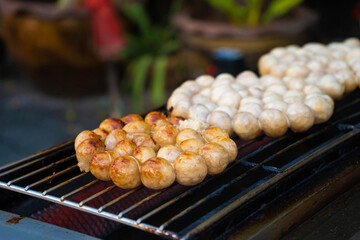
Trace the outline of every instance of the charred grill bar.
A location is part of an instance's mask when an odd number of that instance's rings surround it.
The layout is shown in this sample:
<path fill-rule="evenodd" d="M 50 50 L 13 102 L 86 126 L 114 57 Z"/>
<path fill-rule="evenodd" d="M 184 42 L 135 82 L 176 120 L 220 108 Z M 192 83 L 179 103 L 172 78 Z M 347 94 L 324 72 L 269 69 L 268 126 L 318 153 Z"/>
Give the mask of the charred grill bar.
<path fill-rule="evenodd" d="M 304 195 L 300 199 L 299 194 L 313 188 L 315 193 L 327 188 L 323 184 L 333 182 L 335 187 L 334 177 L 344 171 L 348 174 L 342 176 L 343 181 L 327 195 L 328 199 L 354 185 L 359 178 L 360 140 L 360 91 L 358 90 L 336 103 L 336 108 L 333 116 L 329 122 L 315 126 L 305 133 L 290 133 L 276 139 L 262 136 L 255 140 L 246 142 L 239 139 L 234 139 L 238 146 L 239 154 L 236 160 L 220 175 L 207 177 L 203 182 L 193 187 L 186 187 L 176 184 L 166 190 L 154 191 L 141 187 L 131 190 L 121 190 L 109 182 L 102 182 L 87 174 L 80 172 L 76 164 L 72 141 L 57 146 L 0 168 L 0 187 L 9 190 L 41 199 L 137 228 L 150 233 L 172 239 L 212 238 L 228 236 L 234 233 L 238 236 L 259 239 L 269 233 L 269 229 L 276 223 L 283 223 L 283 229 L 272 228 L 273 237 L 278 237 L 290 230 L 294 224 L 304 220 L 316 207 L 320 208 L 319 202 L 326 205 L 326 200 L 316 201 L 316 194 Z M 295 207 L 304 202 L 309 211 L 305 213 L 306 209 Z M 309 207 L 314 199 L 313 209 Z M 40 212 L 32 216 L 39 216 Z M 296 212 L 297 217 L 292 216 Z"/>

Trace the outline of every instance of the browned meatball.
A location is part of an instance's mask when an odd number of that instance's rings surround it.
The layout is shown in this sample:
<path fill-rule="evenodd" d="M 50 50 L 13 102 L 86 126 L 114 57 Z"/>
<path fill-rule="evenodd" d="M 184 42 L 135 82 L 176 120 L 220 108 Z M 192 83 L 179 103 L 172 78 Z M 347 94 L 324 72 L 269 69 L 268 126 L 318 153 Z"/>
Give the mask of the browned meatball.
<path fill-rule="evenodd" d="M 148 113 L 145 118 L 145 122 L 150 126 L 154 126 L 152 125 L 157 121 L 161 119 L 166 119 L 166 117 L 162 112 L 154 111 L 149 113 Z"/>
<path fill-rule="evenodd" d="M 98 136 L 102 142 L 105 142 L 106 137 L 108 136 L 108 132 L 107 132 L 104 130 L 100 128 L 97 128 L 92 131 L 97 135 L 98 135 Z"/>
<path fill-rule="evenodd" d="M 173 125 L 169 124 L 165 124 L 157 127 L 156 128 L 153 134 L 153 139 L 161 146 L 163 146 L 175 144 L 176 140 L 176 137 L 178 133 L 178 131 Z"/>
<path fill-rule="evenodd" d="M 89 172 L 89 164 L 92 158 L 96 153 L 103 152 L 105 151 L 105 146 L 103 142 L 100 139 L 96 138 L 85 139 L 77 148 L 76 151 L 76 156 L 78 161 L 78 165 L 81 171 Z"/>
<path fill-rule="evenodd" d="M 184 121 L 185 119 L 185 118 L 178 116 L 170 116 L 168 119 L 168 121 L 172 124 L 176 126 L 179 126 L 180 125 L 180 121 Z"/>
<path fill-rule="evenodd" d="M 115 185 L 123 189 L 129 189 L 137 187 L 141 184 L 140 175 L 140 166 L 138 162 L 134 157 L 128 156 L 121 156 L 119 157 L 114 159 L 110 166 L 110 176 Z"/>
<path fill-rule="evenodd" d="M 89 139 L 95 138 L 100 139 L 98 135 L 91 131 L 87 130 L 80 132 L 75 139 L 74 145 L 75 151 L 77 148 L 84 140 Z"/>
<path fill-rule="evenodd" d="M 233 162 L 236 159 L 238 152 L 237 146 L 235 142 L 231 139 L 227 137 L 224 137 L 220 136 L 213 139 L 212 138 L 212 142 L 218 143 L 219 144 L 224 147 L 227 151 L 229 155 L 229 162 Z"/>
<path fill-rule="evenodd" d="M 113 150 L 113 149 L 116 145 L 118 143 L 123 140 L 125 140 L 127 135 L 125 131 L 122 129 L 116 129 L 110 132 L 105 140 L 105 145 L 108 151 L 109 150 Z"/>
<path fill-rule="evenodd" d="M 219 174 L 220 173 L 224 171 L 224 170 L 227 166 L 229 162 L 229 155 L 226 149 L 219 144 L 217 143 L 212 142 L 205 144 L 203 147 L 199 149 L 199 155 L 203 158 L 205 159 L 208 171 L 208 174 L 213 175 Z"/>
<path fill-rule="evenodd" d="M 206 140 L 210 142 L 213 139 L 220 136 L 227 137 L 229 137 L 228 133 L 223 129 L 216 127 L 210 127 L 206 129 L 202 135 Z"/>
<path fill-rule="evenodd" d="M 233 121 L 233 128 L 236 134 L 241 138 L 245 140 L 249 140 L 253 139 L 257 137 L 261 134 L 261 129 L 257 119 L 253 114 L 246 112 L 239 112 L 234 116 Z"/>
<path fill-rule="evenodd" d="M 262 128 L 264 132 L 267 136 L 274 137 L 279 137 L 285 134 L 288 128 L 288 121 L 286 115 L 281 111 L 274 109 L 265 109 L 261 114 L 259 118 L 259 121 Z"/>
<path fill-rule="evenodd" d="M 91 160 L 90 163 L 90 171 L 94 177 L 98 179 L 103 181 L 107 181 L 111 180 L 110 175 L 110 165 L 112 162 L 116 157 L 114 152 L 110 151 L 104 151 L 106 152 L 101 152 L 94 155 Z"/>
<path fill-rule="evenodd" d="M 181 142 L 179 146 L 185 152 L 191 152 L 198 153 L 198 150 L 205 144 L 204 141 L 194 138 L 190 139 L 187 139 Z"/>
<path fill-rule="evenodd" d="M 152 148 L 145 146 L 139 146 L 134 150 L 133 155 L 140 163 L 142 163 L 149 159 L 149 158 L 156 157 L 156 153 L 155 152 Z"/>
<path fill-rule="evenodd" d="M 126 139 L 121 141 L 114 147 L 113 151 L 119 156 L 131 156 L 136 148 L 137 147 L 135 143 L 133 141 Z"/>
<path fill-rule="evenodd" d="M 151 134 L 150 133 L 151 129 L 149 125 L 143 121 L 134 121 L 125 125 L 123 129 L 128 133 L 134 134 L 139 133 Z"/>
<path fill-rule="evenodd" d="M 181 130 L 178 134 L 176 138 L 176 142 L 179 146 L 184 140 L 190 139 L 194 139 L 192 138 L 199 139 L 200 141 L 204 141 L 204 140 L 200 133 L 195 130 L 191 128 L 184 128 L 186 129 Z"/>
<path fill-rule="evenodd" d="M 123 128 L 125 124 L 119 119 L 115 118 L 108 118 L 104 120 L 103 120 L 99 126 L 99 128 L 103 129 L 104 130 L 109 133 L 113 130 L 116 129 L 121 129 Z"/>
<path fill-rule="evenodd" d="M 120 119 L 125 123 L 126 124 L 127 124 L 134 121 L 143 121 L 143 118 L 138 114 L 129 114 Z"/>
<path fill-rule="evenodd" d="M 160 147 L 158 143 L 149 135 L 145 134 L 141 134 L 143 135 L 138 135 L 134 137 L 133 141 L 135 142 L 137 146 L 147 146 L 152 148 L 156 152 L 158 151 Z"/>
<path fill-rule="evenodd" d="M 141 166 L 141 180 L 143 184 L 147 187 L 151 189 L 161 189 L 166 188 L 172 185 L 175 180 L 176 175 L 175 174 L 175 170 L 173 166 L 166 160 L 162 158 L 158 157 L 153 157 L 155 158 L 151 158 L 144 162 Z"/>
<path fill-rule="evenodd" d="M 184 152 L 177 157 L 174 163 L 174 166 L 176 174 L 176 181 L 181 184 L 183 185 L 190 186 L 195 185 L 203 181 L 207 174 L 207 167 L 205 159 L 204 159 L 199 155 L 195 153 L 191 152 Z"/>

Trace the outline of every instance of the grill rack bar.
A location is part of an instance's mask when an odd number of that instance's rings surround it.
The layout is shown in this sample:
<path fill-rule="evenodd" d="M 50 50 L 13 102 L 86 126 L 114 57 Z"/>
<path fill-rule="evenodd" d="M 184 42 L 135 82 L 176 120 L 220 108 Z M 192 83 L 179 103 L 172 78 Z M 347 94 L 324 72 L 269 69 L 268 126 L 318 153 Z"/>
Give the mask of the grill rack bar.
<path fill-rule="evenodd" d="M 165 203 L 155 208 L 136 220 L 124 217 L 124 215 L 143 203 L 157 196 L 165 190 L 156 192 L 126 209 L 118 214 L 109 213 L 103 209 L 134 193 L 141 188 L 131 190 L 127 192 L 98 208 L 94 208 L 84 204 L 95 198 L 112 189 L 105 191 L 105 189 L 85 199 L 79 203 L 67 200 L 68 197 L 98 182 L 97 180 L 92 181 L 73 191 L 64 195 L 59 198 L 48 194 L 50 192 L 87 175 L 86 173 L 81 173 L 74 177 L 48 189 L 41 192 L 30 189 L 34 183 L 25 187 L 16 186 L 12 181 L 10 184 L 0 181 L 0 187 L 57 203 L 112 220 L 162 236 L 174 239 L 183 238 L 188 238 L 194 235 L 198 230 L 209 226 L 218 219 L 219 215 L 226 215 L 227 210 L 235 208 L 260 192 L 264 185 L 268 186 L 275 183 L 300 167 L 306 164 L 316 157 L 332 147 L 336 146 L 338 142 L 345 141 L 355 135 L 359 134 L 359 123 L 352 125 L 348 125 L 344 128 L 338 122 L 359 115 L 359 112 L 340 119 L 323 125 L 323 129 L 319 129 L 304 138 L 297 140 L 285 148 L 288 150 L 300 144 L 304 141 L 320 134 L 327 129 L 336 126 L 341 129 L 348 132 L 339 137 L 330 140 L 313 151 L 308 152 L 307 156 L 313 156 L 309 158 L 301 156 L 288 164 L 286 171 L 280 168 L 266 165 L 268 161 L 275 157 L 272 155 L 259 163 L 251 163 L 249 160 L 264 150 L 288 140 L 294 135 L 291 133 L 266 143 L 241 159 L 237 159 L 233 164 L 228 167 L 225 171 L 229 171 L 229 169 L 240 164 L 251 168 L 247 171 L 252 171 L 261 168 L 275 175 L 263 184 L 251 189 L 245 196 L 236 196 L 234 203 L 236 206 L 234 207 L 232 203 L 222 209 L 220 214 L 218 214 L 201 223 L 183 235 L 164 228 L 167 226 L 158 227 L 142 222 L 145 220 L 179 200 L 193 192 L 192 189 L 196 189 L 197 186 L 191 188 Z M 37 163 L 48 158 L 43 154 L 38 154 L 38 158 L 31 156 L 19 161 L 24 162 L 24 166 L 28 166 L 32 164 Z M 9 165 L 0 168 L 0 177 L 7 175 L 11 171 L 21 170 L 23 166 L 17 162 L 10 165 L 15 168 L 9 168 Z M 339 108 L 334 112 L 339 112 L 359 102 L 357 98 L 355 101 Z M 61 149 L 66 149 L 72 147 L 73 140 L 61 146 Z M 244 148 L 254 142 L 246 142 L 238 147 L 240 149 Z M 50 154 L 58 152 L 56 148 L 52 148 L 47 152 Z M 45 182 L 55 176 L 51 175 L 42 182 Z M 204 184 L 205 186 L 206 180 L 200 184 L 199 189 Z M 214 191 L 208 197 L 215 196 Z M 286 151 L 279 151 L 276 156 Z M 237 177 L 230 182 L 236 182 Z M 63 158 L 57 162 L 65 161 Z M 184 213 L 184 214 L 194 208 L 194 207 Z M 51 168 L 47 167 L 43 170 Z"/>

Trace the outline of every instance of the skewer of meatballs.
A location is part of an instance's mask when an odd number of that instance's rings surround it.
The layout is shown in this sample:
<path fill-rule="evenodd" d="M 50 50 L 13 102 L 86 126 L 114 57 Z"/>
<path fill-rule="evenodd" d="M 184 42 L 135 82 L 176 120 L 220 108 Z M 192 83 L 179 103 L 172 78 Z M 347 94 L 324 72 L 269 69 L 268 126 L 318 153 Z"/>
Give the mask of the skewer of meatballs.
<path fill-rule="evenodd" d="M 143 119 L 140 115 L 134 114 L 127 115 L 121 119 L 109 118 L 104 120 L 97 129 L 92 131 L 86 130 L 82 132 L 76 137 L 74 145 L 80 171 L 90 172 L 98 179 L 105 181 L 112 180 L 115 185 L 124 189 L 131 189 L 143 185 L 151 189 L 162 189 L 171 186 L 175 181 L 183 185 L 189 186 L 197 184 L 204 180 L 206 176 L 220 174 L 237 157 L 237 146 L 224 129 L 213 127 L 198 121 L 186 120 L 181 117 L 172 116 L 168 118 L 161 112 L 151 112 Z"/>

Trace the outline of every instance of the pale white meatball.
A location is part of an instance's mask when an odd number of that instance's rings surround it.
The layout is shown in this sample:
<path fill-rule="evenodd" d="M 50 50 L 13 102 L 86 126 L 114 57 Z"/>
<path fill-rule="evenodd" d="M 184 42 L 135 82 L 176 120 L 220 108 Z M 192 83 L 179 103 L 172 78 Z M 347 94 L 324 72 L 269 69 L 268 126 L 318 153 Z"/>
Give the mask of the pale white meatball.
<path fill-rule="evenodd" d="M 266 104 L 273 101 L 282 100 L 282 98 L 279 94 L 272 92 L 265 92 L 262 97 L 262 101 L 265 105 Z"/>
<path fill-rule="evenodd" d="M 315 119 L 314 123 L 317 124 L 325 122 L 330 118 L 333 112 L 334 107 L 334 103 L 331 99 L 324 97 L 328 95 L 309 95 L 305 100 L 305 104 L 313 111 L 315 118 Z"/>
<path fill-rule="evenodd" d="M 206 176 L 208 171 L 206 162 L 204 158 L 203 158 L 199 155 L 195 153 L 189 152 L 185 152 L 180 155 L 177 158 L 174 163 L 174 166 L 176 174 L 176 181 L 180 184 L 187 186 L 190 186 L 195 185 L 203 181 Z"/>
<path fill-rule="evenodd" d="M 288 121 L 285 113 L 276 109 L 265 109 L 261 114 L 259 118 L 259 122 L 261 127 L 266 135 L 272 137 L 279 137 L 283 135 L 287 132 L 288 126 Z"/>
<path fill-rule="evenodd" d="M 193 94 L 198 93 L 201 89 L 201 87 L 193 80 L 189 80 L 185 81 L 180 87 L 183 88 L 185 88 L 192 92 Z"/>
<path fill-rule="evenodd" d="M 257 137 L 261 134 L 261 130 L 260 126 L 256 117 L 250 113 L 246 112 L 239 112 L 234 116 L 233 121 L 233 128 L 235 132 L 241 139 L 248 140 L 253 139 Z"/>
<path fill-rule="evenodd" d="M 182 149 L 174 145 L 168 145 L 159 149 L 157 156 L 165 159 L 171 163 L 173 163 L 178 156 L 183 152 Z"/>
<path fill-rule="evenodd" d="M 323 93 L 321 89 L 317 86 L 313 84 L 308 84 L 304 87 L 303 91 L 305 95 L 317 94 L 321 94 Z"/>
<path fill-rule="evenodd" d="M 323 63 L 319 61 L 313 60 L 312 60 L 308 63 L 307 64 L 307 68 L 311 71 L 319 72 L 324 71 L 325 71 L 325 67 Z"/>
<path fill-rule="evenodd" d="M 277 85 L 273 85 L 267 88 L 266 91 L 267 92 L 273 92 L 279 94 L 281 96 L 283 96 L 286 92 L 287 90 L 286 86 L 285 86 L 281 84 L 275 84 Z"/>
<path fill-rule="evenodd" d="M 247 87 L 249 87 L 253 85 L 260 85 L 260 82 L 256 74 L 251 71 L 243 71 L 243 72 L 239 74 L 236 78 L 236 81 L 237 83 Z"/>
<path fill-rule="evenodd" d="M 243 98 L 240 103 L 240 106 L 250 103 L 255 103 L 259 105 L 262 105 L 262 101 L 258 98 L 254 97 L 245 97 L 247 98 Z"/>
<path fill-rule="evenodd" d="M 250 86 L 248 89 L 249 93 L 253 96 L 259 98 L 261 97 L 264 90 L 264 87 L 261 85 L 252 85 L 254 86 Z"/>
<path fill-rule="evenodd" d="M 357 88 L 357 84 L 355 75 L 350 71 L 348 70 L 342 70 L 334 72 L 334 75 L 343 85 L 345 88 L 345 93 L 349 93 L 353 91 Z"/>
<path fill-rule="evenodd" d="M 230 87 L 232 86 L 226 85 L 221 85 L 221 86 L 214 88 L 212 88 L 211 96 L 211 100 L 215 103 L 217 103 L 220 99 L 221 97 L 224 93 L 233 91 L 234 90 Z"/>
<path fill-rule="evenodd" d="M 199 94 L 200 94 L 209 98 L 211 97 L 211 94 L 212 90 L 209 86 L 209 88 L 205 88 L 200 91 Z"/>
<path fill-rule="evenodd" d="M 237 108 L 239 107 L 241 99 L 240 95 L 235 91 L 227 91 L 222 94 L 220 98 L 217 102 L 218 105 L 233 106 L 231 107 Z"/>
<path fill-rule="evenodd" d="M 286 113 L 290 124 L 290 129 L 294 132 L 302 132 L 307 130 L 313 126 L 315 118 L 313 113 L 311 109 L 306 105 L 303 103 L 298 103 L 300 102 L 289 105 L 289 106 Z"/>
<path fill-rule="evenodd" d="M 254 103 L 246 103 L 248 104 L 241 105 L 240 109 L 239 107 L 239 112 L 247 112 L 252 114 L 257 118 L 259 117 L 263 109 L 261 108 L 263 107 L 258 104 Z"/>
<path fill-rule="evenodd" d="M 202 104 L 208 108 L 210 112 L 214 111 L 217 107 L 218 106 L 214 103 L 209 101 L 210 102 L 208 102 L 204 104 Z"/>
<path fill-rule="evenodd" d="M 227 113 L 230 117 L 234 117 L 233 116 L 237 111 L 238 110 L 234 107 L 228 106 L 222 105 L 224 106 L 219 106 L 214 109 L 214 111 L 221 111 Z"/>
<path fill-rule="evenodd" d="M 232 120 L 230 116 L 226 113 L 222 111 L 213 111 L 208 117 L 207 121 L 210 125 L 210 126 L 222 128 L 227 131 L 230 136 L 232 133 Z"/>
<path fill-rule="evenodd" d="M 192 105 L 190 101 L 186 100 L 182 101 L 180 101 L 175 104 L 172 109 L 171 114 L 173 116 L 179 116 L 187 118 L 188 116 L 188 111 L 191 106 Z"/>
<path fill-rule="evenodd" d="M 289 68 L 288 69 L 285 74 L 287 76 L 291 76 L 295 77 L 304 78 L 309 74 L 309 69 L 308 71 L 307 67 L 299 66 L 293 66 Z"/>
<path fill-rule="evenodd" d="M 168 100 L 167 104 L 167 108 L 168 110 L 172 107 L 173 107 L 179 102 L 185 101 L 190 102 L 190 97 L 184 93 L 175 93 L 177 94 L 172 94 L 171 96 Z"/>
<path fill-rule="evenodd" d="M 210 113 L 210 111 L 204 105 L 200 104 L 195 104 L 189 108 L 189 113 L 188 117 L 192 119 L 196 119 L 201 121 L 206 122 L 207 118 Z"/>
<path fill-rule="evenodd" d="M 198 77 L 195 80 L 195 81 L 199 86 L 203 88 L 207 88 L 211 86 L 213 83 L 215 79 L 210 75 L 202 75 Z"/>
<path fill-rule="evenodd" d="M 280 58 L 287 53 L 287 50 L 283 47 L 276 47 L 274 48 L 270 51 L 270 55 L 271 54 L 276 57 Z"/>
<path fill-rule="evenodd" d="M 193 104 L 204 104 L 210 101 L 211 101 L 210 98 L 204 95 L 200 94 L 197 94 L 193 96 L 191 101 L 192 101 Z"/>
<path fill-rule="evenodd" d="M 305 86 L 306 85 L 305 81 L 301 80 L 303 79 L 297 78 L 292 79 L 291 81 L 287 82 L 287 87 L 289 90 L 293 90 L 302 91 L 302 90 Z"/>
<path fill-rule="evenodd" d="M 264 109 L 276 109 L 285 113 L 287 109 L 287 103 L 283 101 L 275 101 L 267 103 L 264 107 Z"/>
<path fill-rule="evenodd" d="M 278 77 L 270 75 L 265 75 L 260 78 L 260 81 L 262 85 L 265 89 L 269 87 L 270 86 L 277 84 L 283 84 L 282 80 Z"/>
<path fill-rule="evenodd" d="M 262 56 L 261 57 L 258 62 L 258 66 L 260 75 L 263 75 L 270 74 L 272 68 L 273 69 L 278 63 L 277 57 L 274 56 L 270 54 L 266 54 Z"/>
<path fill-rule="evenodd" d="M 333 75 L 327 74 L 328 75 L 324 75 L 319 81 L 317 85 L 324 93 L 335 99 L 339 99 L 343 97 L 345 88 L 344 87 Z"/>

